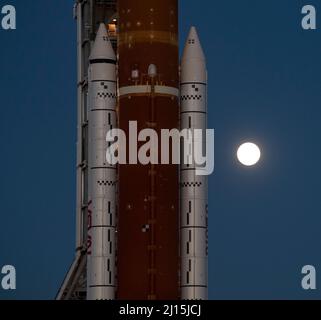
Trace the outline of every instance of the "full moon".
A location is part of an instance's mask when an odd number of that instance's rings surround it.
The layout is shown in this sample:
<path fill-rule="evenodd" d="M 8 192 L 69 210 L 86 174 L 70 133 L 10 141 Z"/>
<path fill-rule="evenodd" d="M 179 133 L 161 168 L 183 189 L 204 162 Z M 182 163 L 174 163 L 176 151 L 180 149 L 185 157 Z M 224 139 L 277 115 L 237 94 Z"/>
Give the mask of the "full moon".
<path fill-rule="evenodd" d="M 237 157 L 240 163 L 246 166 L 253 166 L 258 163 L 261 157 L 261 152 L 259 148 L 256 144 L 248 142 L 243 144 L 238 148 L 237 155 Z"/>

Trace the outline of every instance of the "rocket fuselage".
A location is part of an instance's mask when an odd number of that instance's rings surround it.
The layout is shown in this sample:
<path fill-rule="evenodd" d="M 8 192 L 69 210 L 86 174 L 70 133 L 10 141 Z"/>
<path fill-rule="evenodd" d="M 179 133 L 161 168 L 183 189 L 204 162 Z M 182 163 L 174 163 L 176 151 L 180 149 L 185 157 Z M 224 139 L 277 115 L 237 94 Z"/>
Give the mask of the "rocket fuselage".
<path fill-rule="evenodd" d="M 89 60 L 88 81 L 89 79 L 88 102 L 89 107 L 88 114 L 88 142 L 89 152 L 88 165 L 89 169 L 88 182 L 88 193 L 89 197 L 88 210 L 87 257 L 87 300 L 105 300 L 114 299 L 116 285 L 115 281 L 116 217 L 116 211 L 117 167 L 106 162 L 106 132 L 116 127 L 116 58 L 104 24 L 101 24 L 99 28 Z"/>
<path fill-rule="evenodd" d="M 144 165 L 138 164 L 119 165 L 119 205 L 117 235 L 118 239 L 117 276 L 117 299 L 179 299 L 179 173 L 177 165 Z M 179 128 L 179 98 L 178 17 L 178 0 L 152 0 L 146 1 L 118 0 L 119 24 L 118 44 L 119 66 L 118 72 L 119 82 L 119 127 L 126 132 L 127 144 L 129 137 L 129 121 L 137 121 L 139 131 L 147 128 L 154 129 L 160 138 L 160 130 Z M 155 66 L 157 71 L 155 75 L 148 74 L 151 65 Z"/>

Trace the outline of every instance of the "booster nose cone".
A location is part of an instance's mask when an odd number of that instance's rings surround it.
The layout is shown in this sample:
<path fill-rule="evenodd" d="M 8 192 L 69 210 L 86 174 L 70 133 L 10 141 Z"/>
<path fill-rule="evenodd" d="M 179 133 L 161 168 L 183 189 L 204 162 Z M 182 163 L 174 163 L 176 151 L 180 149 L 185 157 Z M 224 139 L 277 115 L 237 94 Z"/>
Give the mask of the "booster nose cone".
<path fill-rule="evenodd" d="M 104 23 L 101 23 L 99 27 L 93 47 L 91 53 L 90 58 L 90 62 L 100 60 L 105 60 L 116 61 L 116 56 L 109 38 L 106 27 Z"/>
<path fill-rule="evenodd" d="M 205 55 L 203 50 L 195 27 L 191 27 L 186 43 L 183 53 L 181 64 L 181 82 L 205 82 L 207 77 L 206 66 L 206 62 Z"/>
<path fill-rule="evenodd" d="M 196 59 L 203 60 L 205 63 L 205 56 L 200 42 L 196 28 L 192 26 L 189 33 L 185 46 L 183 54 L 182 61 L 187 60 Z"/>

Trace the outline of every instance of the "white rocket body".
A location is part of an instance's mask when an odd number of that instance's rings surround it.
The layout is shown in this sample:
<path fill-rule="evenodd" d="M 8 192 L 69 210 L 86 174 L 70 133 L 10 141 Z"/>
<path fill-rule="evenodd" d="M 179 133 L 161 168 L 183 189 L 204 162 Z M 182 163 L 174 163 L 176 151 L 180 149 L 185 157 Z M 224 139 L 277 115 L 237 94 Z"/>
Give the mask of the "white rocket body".
<path fill-rule="evenodd" d="M 106 140 L 106 135 L 108 131 L 116 127 L 116 103 L 117 99 L 116 80 L 116 57 L 109 39 L 105 25 L 101 24 L 91 53 L 89 69 L 88 114 L 89 165 L 88 191 L 89 195 L 88 212 L 87 279 L 87 300 L 108 300 L 115 299 L 116 284 L 115 282 L 116 264 L 115 260 L 116 242 L 115 234 L 116 228 L 116 208 L 117 168 L 108 164 L 106 158 L 106 151 L 108 146 Z"/>
<path fill-rule="evenodd" d="M 206 300 L 208 296 L 208 218 L 207 210 L 208 198 L 208 182 L 206 176 L 200 176 L 196 175 L 197 166 L 193 158 L 193 164 L 181 164 L 180 171 L 180 233 L 181 237 L 180 242 L 181 250 L 181 300 Z M 204 151 L 206 143 L 205 136 L 207 125 L 207 78 L 206 63 L 204 54 L 195 28 L 192 27 L 189 34 L 184 51 L 181 63 L 181 75 L 180 96 L 181 110 L 181 130 L 186 129 L 195 130 L 193 129 L 203 129 L 203 140 L 202 147 Z"/>

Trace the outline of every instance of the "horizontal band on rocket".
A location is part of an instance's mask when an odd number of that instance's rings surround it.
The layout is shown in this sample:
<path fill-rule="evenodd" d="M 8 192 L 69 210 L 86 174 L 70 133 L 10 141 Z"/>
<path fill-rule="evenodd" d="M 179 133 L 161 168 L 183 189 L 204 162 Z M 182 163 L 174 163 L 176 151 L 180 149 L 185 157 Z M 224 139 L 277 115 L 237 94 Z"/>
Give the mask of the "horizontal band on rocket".
<path fill-rule="evenodd" d="M 195 167 L 183 168 L 181 167 L 180 171 L 194 171 L 200 169 L 199 167 Z"/>
<path fill-rule="evenodd" d="M 181 86 L 184 85 L 202 85 L 207 86 L 207 83 L 199 82 L 184 82 L 180 84 Z"/>
<path fill-rule="evenodd" d="M 101 225 L 97 226 L 90 226 L 89 230 L 90 229 L 97 228 L 106 228 L 115 229 L 116 227 L 115 226 L 107 225 Z"/>
<path fill-rule="evenodd" d="M 112 167 L 107 166 L 103 167 L 94 167 L 90 168 L 91 170 L 102 169 L 106 169 L 117 170 L 117 168 L 116 167 Z"/>
<path fill-rule="evenodd" d="M 178 37 L 176 33 L 169 32 L 163 31 L 132 31 L 128 32 L 124 32 L 120 33 L 118 41 L 119 41 L 119 46 L 126 45 L 132 45 L 136 43 L 149 43 L 147 44 L 154 43 L 160 43 L 169 44 L 174 46 L 178 46 Z"/>
<path fill-rule="evenodd" d="M 207 227 L 205 226 L 183 226 L 185 227 L 180 227 L 180 229 L 207 229 Z"/>
<path fill-rule="evenodd" d="M 116 65 L 116 60 L 108 59 L 92 59 L 91 61 L 90 59 L 90 64 L 96 64 L 100 63 L 111 64 Z"/>
<path fill-rule="evenodd" d="M 92 109 L 89 111 L 93 112 L 100 111 L 115 112 L 116 114 L 116 110 L 114 109 Z"/>
<path fill-rule="evenodd" d="M 138 94 L 133 94 L 123 95 L 118 98 L 123 99 L 127 98 L 129 99 L 133 97 L 147 97 L 149 98 L 151 94 L 149 93 L 136 93 Z M 154 97 L 158 97 L 171 98 L 172 100 L 180 98 L 175 95 L 164 94 L 156 93 L 155 92 Z"/>
<path fill-rule="evenodd" d="M 116 286 L 110 285 L 90 285 L 89 288 L 96 288 L 105 287 L 116 288 Z"/>
<path fill-rule="evenodd" d="M 180 288 L 188 287 L 192 287 L 197 288 L 198 287 L 203 288 L 207 288 L 207 286 L 201 285 L 183 285 L 179 287 L 182 287 Z"/>
<path fill-rule="evenodd" d="M 152 92 L 152 86 L 148 85 L 139 85 L 135 86 L 131 86 L 123 87 L 119 89 L 119 93 L 120 97 L 125 96 L 137 94 L 151 94 Z M 153 92 L 156 94 L 160 94 L 173 96 L 178 97 L 179 95 L 179 90 L 178 88 L 165 86 L 156 85 Z"/>
<path fill-rule="evenodd" d="M 201 114 L 205 114 L 206 116 L 207 112 L 199 111 L 184 111 L 182 112 L 181 113 L 181 114 L 190 113 L 188 114 L 192 113 Z"/>
<path fill-rule="evenodd" d="M 103 79 L 105 80 L 91 80 L 92 83 L 101 82 L 113 83 L 117 83 L 118 82 L 113 80 L 109 80 Z"/>

